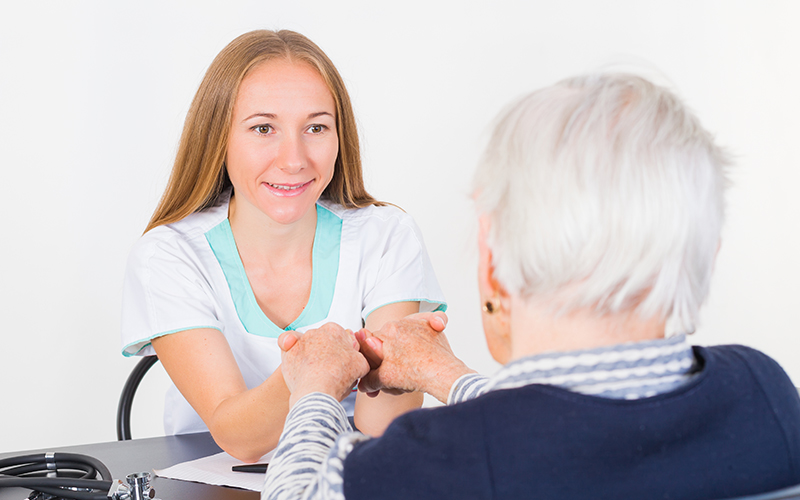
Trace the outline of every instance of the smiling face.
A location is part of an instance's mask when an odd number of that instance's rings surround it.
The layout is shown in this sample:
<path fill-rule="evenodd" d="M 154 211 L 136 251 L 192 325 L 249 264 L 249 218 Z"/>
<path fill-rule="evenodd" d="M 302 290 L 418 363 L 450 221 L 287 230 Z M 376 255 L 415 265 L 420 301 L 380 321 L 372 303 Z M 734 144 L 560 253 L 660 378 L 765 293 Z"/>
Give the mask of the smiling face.
<path fill-rule="evenodd" d="M 278 59 L 264 62 L 254 67 L 242 82 L 234 106 L 226 158 L 227 171 L 233 186 L 237 211 L 256 213 L 260 212 L 279 224 L 292 224 L 309 215 L 316 202 L 332 178 L 339 145 L 336 127 L 336 109 L 333 96 L 318 71 L 306 63 Z"/>

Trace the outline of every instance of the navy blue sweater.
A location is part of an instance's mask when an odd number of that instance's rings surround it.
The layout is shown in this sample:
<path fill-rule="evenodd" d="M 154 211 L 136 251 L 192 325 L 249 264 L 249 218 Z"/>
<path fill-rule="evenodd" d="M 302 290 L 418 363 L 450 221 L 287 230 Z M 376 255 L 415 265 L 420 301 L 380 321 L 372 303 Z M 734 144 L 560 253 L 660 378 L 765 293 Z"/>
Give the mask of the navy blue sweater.
<path fill-rule="evenodd" d="M 344 462 L 344 490 L 346 499 L 553 499 L 717 499 L 767 491 L 800 483 L 800 398 L 789 378 L 776 362 L 760 352 L 742 346 L 694 347 L 702 371 L 688 384 L 671 393 L 633 401 L 604 399 L 537 384 L 515 389 L 494 391 L 455 406 L 415 411 L 397 419 L 380 438 L 357 445 Z"/>

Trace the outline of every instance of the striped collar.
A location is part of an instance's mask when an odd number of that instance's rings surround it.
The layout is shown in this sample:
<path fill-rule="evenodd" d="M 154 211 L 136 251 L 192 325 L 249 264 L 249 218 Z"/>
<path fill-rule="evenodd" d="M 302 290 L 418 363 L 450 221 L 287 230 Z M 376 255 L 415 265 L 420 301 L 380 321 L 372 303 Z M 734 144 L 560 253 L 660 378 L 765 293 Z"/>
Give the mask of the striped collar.
<path fill-rule="evenodd" d="M 688 382 L 698 369 L 693 352 L 684 334 L 664 339 L 621 344 L 587 350 L 546 353 L 519 359 L 507 364 L 495 375 L 489 379 L 483 391 L 517 388 L 531 384 L 542 384 L 556 386 L 573 392 L 613 399 L 639 399 L 669 392 Z"/>

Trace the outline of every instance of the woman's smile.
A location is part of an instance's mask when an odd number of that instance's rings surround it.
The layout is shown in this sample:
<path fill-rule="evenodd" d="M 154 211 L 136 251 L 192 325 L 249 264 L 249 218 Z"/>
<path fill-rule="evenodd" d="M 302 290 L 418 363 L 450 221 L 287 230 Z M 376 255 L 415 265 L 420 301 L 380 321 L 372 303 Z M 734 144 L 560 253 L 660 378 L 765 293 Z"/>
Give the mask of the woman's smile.
<path fill-rule="evenodd" d="M 288 197 L 297 196 L 303 193 L 314 181 L 313 179 L 304 183 L 290 184 L 280 184 L 265 182 L 261 185 L 267 186 L 266 187 L 271 194 L 282 197 Z"/>

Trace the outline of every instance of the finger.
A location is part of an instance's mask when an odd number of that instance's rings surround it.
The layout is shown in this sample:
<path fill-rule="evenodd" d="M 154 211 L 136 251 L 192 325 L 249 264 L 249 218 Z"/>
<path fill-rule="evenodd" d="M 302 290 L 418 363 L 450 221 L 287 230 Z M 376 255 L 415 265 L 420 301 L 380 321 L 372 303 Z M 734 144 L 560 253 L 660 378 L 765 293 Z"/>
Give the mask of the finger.
<path fill-rule="evenodd" d="M 286 352 L 292 348 L 297 342 L 298 338 L 294 331 L 289 331 L 281 334 L 278 339 L 278 344 L 282 351 Z"/>
<path fill-rule="evenodd" d="M 410 315 L 405 319 L 411 319 L 425 321 L 434 331 L 440 332 L 444 330 L 448 321 L 447 315 L 442 311 L 438 311 L 431 313 L 418 313 Z"/>
<path fill-rule="evenodd" d="M 366 337 L 367 332 L 362 330 L 358 333 L 362 333 L 363 340 L 359 343 L 361 352 L 368 362 L 371 369 L 375 369 L 381 365 L 382 361 L 382 350 L 376 351 L 373 347 L 377 339 L 373 337 Z"/>
<path fill-rule="evenodd" d="M 365 342 L 379 359 L 383 360 L 384 358 L 383 345 L 383 341 L 382 341 L 376 337 L 368 337 Z"/>
<path fill-rule="evenodd" d="M 364 392 L 368 397 L 373 398 L 378 396 L 381 392 L 392 395 L 401 395 L 412 391 L 386 387 L 381 384 L 374 371 L 369 374 L 361 378 L 358 384 L 359 391 Z"/>
<path fill-rule="evenodd" d="M 396 396 L 406 394 L 414 391 L 408 391 L 401 389 L 387 388 L 383 388 L 380 392 Z"/>
<path fill-rule="evenodd" d="M 346 331 L 345 329 L 345 334 L 350 338 L 352 342 L 352 346 L 355 351 L 360 351 L 360 343 L 357 337 L 351 330 L 347 329 Z"/>
<path fill-rule="evenodd" d="M 429 324 L 431 328 L 438 332 L 442 332 L 446 327 L 447 321 L 448 319 L 445 313 L 440 311 L 436 311 L 438 312 L 433 313 L 429 319 Z"/>
<path fill-rule="evenodd" d="M 370 366 L 369 362 L 363 354 L 363 353 L 358 352 L 356 355 L 359 360 L 358 363 L 361 367 L 361 373 L 359 374 L 359 378 L 365 376 L 372 370 Z"/>
<path fill-rule="evenodd" d="M 360 379 L 358 386 L 359 391 L 367 393 L 371 397 L 375 397 L 379 393 L 382 386 L 375 371 L 371 371 Z"/>
<path fill-rule="evenodd" d="M 355 338 L 359 341 L 360 344 L 363 343 L 367 336 L 367 330 L 363 328 L 354 333 Z"/>

